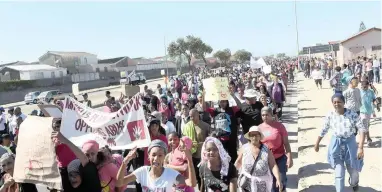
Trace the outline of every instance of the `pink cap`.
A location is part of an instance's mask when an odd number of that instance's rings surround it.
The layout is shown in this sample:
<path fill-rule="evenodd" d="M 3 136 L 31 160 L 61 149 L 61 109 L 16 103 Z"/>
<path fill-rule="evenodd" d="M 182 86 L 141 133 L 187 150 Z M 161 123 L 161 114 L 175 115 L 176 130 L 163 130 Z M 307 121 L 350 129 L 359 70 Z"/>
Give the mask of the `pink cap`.
<path fill-rule="evenodd" d="M 99 144 L 94 140 L 90 140 L 86 142 L 82 145 L 82 149 L 83 151 L 87 151 L 91 150 L 96 151 L 98 152 L 99 148 Z"/>
<path fill-rule="evenodd" d="M 186 148 L 189 150 L 192 148 L 192 141 L 189 137 L 185 136 L 181 137 L 181 139 L 184 143 Z"/>

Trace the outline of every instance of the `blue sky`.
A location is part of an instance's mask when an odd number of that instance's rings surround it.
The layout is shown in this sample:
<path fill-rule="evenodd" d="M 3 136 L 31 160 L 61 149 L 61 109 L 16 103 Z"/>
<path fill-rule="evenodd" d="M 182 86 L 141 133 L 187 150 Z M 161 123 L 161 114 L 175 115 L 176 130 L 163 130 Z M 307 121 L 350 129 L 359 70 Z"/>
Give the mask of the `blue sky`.
<path fill-rule="evenodd" d="M 164 39 L 169 42 L 190 34 L 200 37 L 215 50 L 230 48 L 232 52 L 240 49 L 245 49 L 257 56 L 278 53 L 296 54 L 296 41 L 294 7 L 294 1 L 289 2 L 154 2 L 10 2 L 0 2 L 0 62 L 25 61 L 34 62 L 47 51 L 83 51 L 97 54 L 99 58 L 103 58 L 123 56 L 136 57 L 155 57 L 164 55 Z M 297 7 L 300 47 L 344 39 L 357 32 L 361 21 L 365 23 L 366 27 L 381 27 L 381 1 L 353 2 L 334 2 L 322 1 L 320 2 L 298 2 Z"/>

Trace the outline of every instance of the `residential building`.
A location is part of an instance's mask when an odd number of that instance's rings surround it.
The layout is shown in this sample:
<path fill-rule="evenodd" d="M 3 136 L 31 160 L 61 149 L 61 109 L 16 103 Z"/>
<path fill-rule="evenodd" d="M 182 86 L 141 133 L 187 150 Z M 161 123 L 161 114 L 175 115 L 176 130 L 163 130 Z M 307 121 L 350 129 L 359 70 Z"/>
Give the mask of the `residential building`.
<path fill-rule="evenodd" d="M 158 57 L 153 59 L 149 59 L 141 57 L 140 58 L 136 58 L 132 59 L 136 64 L 136 70 L 139 71 L 143 71 L 157 69 L 164 69 L 168 68 L 175 69 L 177 68 L 176 63 L 172 61 L 167 61 L 162 57 Z"/>
<path fill-rule="evenodd" d="M 338 63 L 341 65 L 349 60 L 358 58 L 358 56 L 365 57 L 371 57 L 376 54 L 379 59 L 381 56 L 381 29 L 375 27 L 360 32 L 340 42 L 339 50 L 337 58 Z"/>
<path fill-rule="evenodd" d="M 119 57 L 106 59 L 98 60 L 98 63 L 96 64 L 91 64 L 95 72 L 102 72 L 117 71 L 115 72 L 124 71 L 132 71 L 136 69 L 136 62 L 130 58 L 126 56 L 122 57 Z"/>
<path fill-rule="evenodd" d="M 53 51 L 49 51 L 43 55 L 39 58 L 39 62 L 42 63 L 50 65 L 56 67 L 60 67 L 67 68 L 67 69 L 70 74 L 77 73 L 88 73 L 93 72 L 93 69 L 92 64 L 97 64 L 98 62 L 97 55 L 89 53 L 83 52 L 73 52 Z"/>
<path fill-rule="evenodd" d="M 51 78 L 56 78 L 65 77 L 67 74 L 67 70 L 64 68 L 57 68 L 49 65 L 43 64 L 39 64 L 35 65 L 12 65 L 6 66 L 0 70 L 0 74 L 9 74 L 10 78 L 10 80 L 33 80 Z"/>

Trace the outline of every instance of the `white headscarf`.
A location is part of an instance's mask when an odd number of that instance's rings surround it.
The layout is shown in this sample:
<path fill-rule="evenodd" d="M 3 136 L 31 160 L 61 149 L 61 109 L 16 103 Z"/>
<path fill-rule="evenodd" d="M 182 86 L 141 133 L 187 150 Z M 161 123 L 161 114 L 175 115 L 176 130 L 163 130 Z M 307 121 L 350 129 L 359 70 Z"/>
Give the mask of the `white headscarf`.
<path fill-rule="evenodd" d="M 198 166 L 199 168 L 201 164 L 209 162 L 208 161 L 206 151 L 205 149 L 208 142 L 213 142 L 216 146 L 218 148 L 219 154 L 221 161 L 221 170 L 220 172 L 222 176 L 226 176 L 228 175 L 229 165 L 231 158 L 224 148 L 221 142 L 217 138 L 213 137 L 207 137 L 203 144 L 201 151 L 201 161 Z"/>

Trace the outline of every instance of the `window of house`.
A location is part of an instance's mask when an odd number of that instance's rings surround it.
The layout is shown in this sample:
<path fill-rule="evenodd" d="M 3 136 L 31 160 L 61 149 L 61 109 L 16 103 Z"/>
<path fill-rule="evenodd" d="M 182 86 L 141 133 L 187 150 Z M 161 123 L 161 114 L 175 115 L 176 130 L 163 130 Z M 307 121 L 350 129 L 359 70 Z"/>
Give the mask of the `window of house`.
<path fill-rule="evenodd" d="M 108 72 L 108 68 L 106 67 L 104 67 L 104 72 Z"/>
<path fill-rule="evenodd" d="M 87 65 L 88 64 L 87 59 L 85 56 L 84 60 L 84 64 Z"/>
<path fill-rule="evenodd" d="M 55 72 L 53 72 L 55 71 L 51 72 L 51 78 L 55 78 Z"/>
<path fill-rule="evenodd" d="M 63 71 L 60 71 L 59 73 L 60 77 L 63 77 Z"/>
<path fill-rule="evenodd" d="M 96 72 L 100 72 L 100 70 L 97 66 L 96 71 Z"/>

